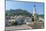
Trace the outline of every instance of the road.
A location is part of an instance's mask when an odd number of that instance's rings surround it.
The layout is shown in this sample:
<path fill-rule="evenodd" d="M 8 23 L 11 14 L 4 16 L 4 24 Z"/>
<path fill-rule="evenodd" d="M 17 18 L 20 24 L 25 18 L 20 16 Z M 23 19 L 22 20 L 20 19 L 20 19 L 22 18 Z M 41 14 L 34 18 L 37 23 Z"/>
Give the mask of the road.
<path fill-rule="evenodd" d="M 5 27 L 5 29 L 6 31 L 10 31 L 21 30 L 29 30 L 33 28 L 27 25 L 17 25 L 19 26 L 15 26 Z"/>

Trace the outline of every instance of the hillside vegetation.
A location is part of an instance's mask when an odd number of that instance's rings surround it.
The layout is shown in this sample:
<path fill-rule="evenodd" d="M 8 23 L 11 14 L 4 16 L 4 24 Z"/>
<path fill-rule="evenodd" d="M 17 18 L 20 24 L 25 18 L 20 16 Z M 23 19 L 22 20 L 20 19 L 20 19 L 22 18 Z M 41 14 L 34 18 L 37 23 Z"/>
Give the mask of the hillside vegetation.
<path fill-rule="evenodd" d="M 27 16 L 31 17 L 33 15 L 31 13 L 26 10 L 18 9 L 13 10 L 15 9 L 13 9 L 9 9 L 11 10 L 6 10 L 5 12 L 5 16 L 13 16 L 18 15 L 16 16 L 22 15 L 23 16 Z M 44 18 L 44 15 L 40 14 L 42 15 L 37 15 L 40 17 Z"/>
<path fill-rule="evenodd" d="M 17 10 L 9 9 L 11 10 L 6 10 L 6 11 L 5 15 L 8 16 L 13 16 L 17 15 L 18 17 L 18 15 L 27 16 L 31 16 L 32 14 L 25 10 L 19 9 L 15 9 Z"/>

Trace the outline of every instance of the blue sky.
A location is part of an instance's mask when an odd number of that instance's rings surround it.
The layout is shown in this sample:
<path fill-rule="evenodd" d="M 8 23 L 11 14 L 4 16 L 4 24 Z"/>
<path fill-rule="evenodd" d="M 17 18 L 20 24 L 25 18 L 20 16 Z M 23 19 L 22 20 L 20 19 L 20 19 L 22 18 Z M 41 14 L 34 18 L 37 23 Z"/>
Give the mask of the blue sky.
<path fill-rule="evenodd" d="M 32 13 L 34 6 L 34 2 L 23 2 L 11 1 L 6 1 L 6 10 L 15 9 L 21 9 L 29 11 L 28 12 Z M 36 13 L 39 14 L 44 14 L 44 3 L 38 2 L 35 3 L 36 7 Z"/>

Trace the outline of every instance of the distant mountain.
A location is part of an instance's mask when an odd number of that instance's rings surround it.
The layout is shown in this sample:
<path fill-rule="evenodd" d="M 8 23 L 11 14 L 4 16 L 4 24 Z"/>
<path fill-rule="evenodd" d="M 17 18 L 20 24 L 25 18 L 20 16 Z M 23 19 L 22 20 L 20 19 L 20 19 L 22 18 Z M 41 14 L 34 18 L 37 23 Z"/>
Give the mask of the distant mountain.
<path fill-rule="evenodd" d="M 5 13 L 6 16 L 12 16 L 19 15 L 26 16 L 30 16 L 31 18 L 32 14 L 26 10 L 18 9 L 15 10 L 11 9 L 10 10 L 6 10 Z"/>

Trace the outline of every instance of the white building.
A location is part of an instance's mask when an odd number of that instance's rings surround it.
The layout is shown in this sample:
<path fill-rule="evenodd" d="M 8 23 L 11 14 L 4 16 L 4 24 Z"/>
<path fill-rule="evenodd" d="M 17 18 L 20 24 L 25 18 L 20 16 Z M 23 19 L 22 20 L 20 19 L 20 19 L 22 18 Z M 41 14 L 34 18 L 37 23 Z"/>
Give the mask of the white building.
<path fill-rule="evenodd" d="M 32 22 L 32 18 L 30 17 L 26 17 L 25 19 L 25 23 L 28 24 L 30 24 Z"/>

